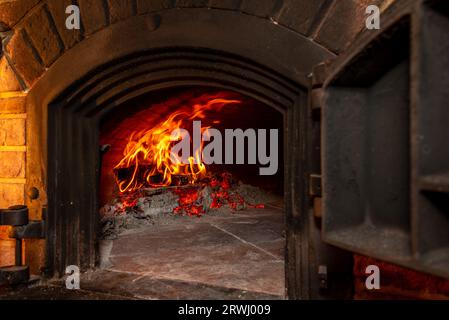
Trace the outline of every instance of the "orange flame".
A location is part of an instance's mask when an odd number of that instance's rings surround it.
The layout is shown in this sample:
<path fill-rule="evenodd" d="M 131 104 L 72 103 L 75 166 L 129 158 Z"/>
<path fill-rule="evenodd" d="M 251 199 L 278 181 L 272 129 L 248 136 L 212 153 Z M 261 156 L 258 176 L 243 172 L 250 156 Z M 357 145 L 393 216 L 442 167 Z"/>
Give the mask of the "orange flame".
<path fill-rule="evenodd" d="M 202 160 L 203 140 L 199 149 L 195 151 L 194 155 L 188 158 L 188 164 L 182 163 L 180 159 L 172 159 L 171 149 L 173 145 L 172 132 L 177 129 L 181 129 L 189 126 L 188 121 L 200 120 L 206 118 L 206 111 L 213 109 L 218 110 L 226 105 L 234 103 L 240 103 L 240 100 L 231 100 L 212 96 L 207 98 L 207 102 L 194 104 L 193 106 L 185 106 L 169 115 L 167 119 L 150 129 L 132 133 L 124 150 L 124 156 L 113 170 L 127 168 L 133 173 L 125 178 L 121 178 L 116 174 L 116 179 L 120 192 L 129 192 L 137 190 L 141 188 L 145 185 L 156 186 L 168 186 L 172 184 L 172 175 L 182 175 L 188 177 L 189 183 L 193 184 L 206 174 L 206 167 Z M 161 181 L 156 183 L 150 179 L 158 175 L 162 177 Z M 204 134 L 211 127 L 201 127 L 201 134 Z M 179 141 L 186 137 L 179 133 L 177 137 Z M 145 170 L 143 179 L 138 171 L 143 169 Z M 217 119 L 212 121 L 217 124 Z"/>

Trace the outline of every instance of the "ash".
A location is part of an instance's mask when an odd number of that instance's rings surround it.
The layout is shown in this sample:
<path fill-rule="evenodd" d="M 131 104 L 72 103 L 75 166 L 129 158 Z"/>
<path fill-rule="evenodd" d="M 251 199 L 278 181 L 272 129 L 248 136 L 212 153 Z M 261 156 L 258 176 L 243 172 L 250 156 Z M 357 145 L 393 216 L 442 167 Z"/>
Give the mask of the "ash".
<path fill-rule="evenodd" d="M 165 225 L 175 223 L 183 217 L 200 217 L 204 215 L 228 215 L 247 208 L 264 208 L 265 204 L 273 200 L 274 196 L 260 188 L 235 181 L 230 174 L 219 174 L 204 180 L 200 183 L 194 185 L 170 187 L 144 188 L 134 192 L 117 195 L 114 199 L 100 209 L 101 221 L 101 238 L 107 240 L 113 240 L 126 231 L 143 227 Z"/>

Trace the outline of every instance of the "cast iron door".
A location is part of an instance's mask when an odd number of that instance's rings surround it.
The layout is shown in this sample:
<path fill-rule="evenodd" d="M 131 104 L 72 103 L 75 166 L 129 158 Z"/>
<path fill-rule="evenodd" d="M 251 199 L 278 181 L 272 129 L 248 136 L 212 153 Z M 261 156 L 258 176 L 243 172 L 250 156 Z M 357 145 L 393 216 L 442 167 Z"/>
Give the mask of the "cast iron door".
<path fill-rule="evenodd" d="M 376 258 L 431 274 L 449 278 L 449 53 L 449 6 L 447 1 L 413 1 L 401 8 L 396 8 L 382 17 L 382 28 L 376 31 L 365 30 L 347 54 L 341 56 L 331 65 L 321 98 L 322 238 L 325 242 L 349 251 Z"/>

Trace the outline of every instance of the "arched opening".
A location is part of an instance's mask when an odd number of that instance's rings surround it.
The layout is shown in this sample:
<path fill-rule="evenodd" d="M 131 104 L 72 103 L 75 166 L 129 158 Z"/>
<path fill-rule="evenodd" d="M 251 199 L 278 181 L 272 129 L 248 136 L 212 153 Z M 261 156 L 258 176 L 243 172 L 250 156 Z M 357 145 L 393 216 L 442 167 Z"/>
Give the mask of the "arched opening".
<path fill-rule="evenodd" d="M 284 159 L 284 219 L 286 231 L 286 285 L 290 298 L 308 295 L 309 284 L 303 281 L 314 267 L 308 260 L 307 247 L 297 243 L 309 240 L 307 233 L 302 231 L 307 225 L 307 220 L 305 201 L 307 192 L 304 159 L 304 137 L 299 130 L 306 127 L 308 76 L 317 63 L 334 56 L 331 52 L 299 33 L 283 27 L 269 19 L 263 19 L 236 11 L 196 8 L 167 10 L 145 14 L 140 14 L 110 25 L 88 36 L 58 58 L 35 83 L 27 98 L 27 109 L 32 110 L 27 119 L 28 145 L 27 156 L 33 161 L 27 161 L 27 188 L 36 188 L 42 193 L 39 199 L 28 203 L 31 210 L 47 216 L 44 271 L 48 277 L 64 275 L 66 265 L 78 265 L 82 271 L 92 270 L 100 264 L 98 209 L 100 205 L 99 198 L 100 165 L 99 132 L 102 119 L 132 99 L 161 90 L 184 86 L 207 86 L 238 93 L 278 110 L 283 114 Z"/>
<path fill-rule="evenodd" d="M 193 120 L 201 130 L 200 142 L 201 151 L 205 148 L 211 158 L 205 165 L 205 175 L 211 172 L 229 172 L 238 180 L 244 180 L 259 185 L 263 188 L 279 196 L 283 196 L 283 113 L 257 100 L 232 91 L 200 86 L 184 86 L 157 91 L 133 99 L 102 119 L 100 126 L 100 145 L 103 146 L 100 194 L 100 206 L 106 204 L 117 193 L 135 190 L 139 188 L 188 184 L 187 181 L 177 181 L 175 174 L 193 175 L 198 169 L 192 172 L 189 166 L 180 164 L 179 168 L 167 168 L 162 162 L 159 170 L 144 174 L 148 166 L 157 165 L 154 157 L 163 162 L 167 160 L 154 153 L 167 146 L 158 142 L 167 137 L 175 129 L 188 129 L 191 144 L 188 150 L 191 156 L 196 155 L 193 144 Z M 141 145 L 142 156 L 146 159 L 127 157 L 127 147 L 132 147 L 128 152 L 140 152 L 132 145 L 140 141 L 146 145 Z M 221 148 L 211 145 L 207 148 L 208 142 L 214 141 L 209 129 L 217 129 L 220 133 L 216 142 Z M 136 179 L 126 179 L 128 168 L 137 170 Z M 232 160 L 226 157 L 227 143 L 232 143 Z M 244 145 L 240 140 L 238 129 L 242 129 L 244 136 Z M 270 141 L 270 128 L 276 137 L 275 141 Z M 269 146 L 267 150 L 257 147 L 258 143 Z M 148 177 L 152 176 L 154 181 L 138 181 Z M 243 151 L 243 155 L 236 155 L 237 148 Z M 121 182 L 129 182 L 121 188 L 117 185 Z M 172 117 L 172 122 L 163 126 L 166 121 Z M 271 172 L 264 172 L 263 167 L 267 167 Z M 119 176 L 121 172 L 124 176 L 120 182 Z M 126 157 L 126 163 L 119 164 Z M 147 145 L 149 139 L 153 145 Z M 270 153 L 270 145 L 274 150 Z M 169 151 L 170 146 L 163 150 Z M 163 180 L 164 173 L 168 176 Z M 230 137 L 235 140 L 225 140 Z"/>
<path fill-rule="evenodd" d="M 284 259 L 287 212 L 291 212 L 291 188 L 285 189 L 285 185 L 292 185 L 291 171 L 296 164 L 292 161 L 289 149 L 283 147 L 289 143 L 293 146 L 300 141 L 291 140 L 299 125 L 293 117 L 301 100 L 300 87 L 278 73 L 240 57 L 221 52 L 184 48 L 139 53 L 100 67 L 49 105 L 48 122 L 48 204 L 49 235 L 47 242 L 48 267 L 62 274 L 65 266 L 72 264 L 80 265 L 85 270 L 102 266 L 104 248 L 104 221 L 98 210 L 113 202 L 121 200 L 115 181 L 118 176 L 117 169 L 121 169 L 121 178 L 128 168 L 116 167 L 134 129 L 119 137 L 118 132 L 127 127 L 146 129 L 145 124 L 152 128 L 178 109 L 180 100 L 187 108 L 206 102 L 205 97 L 223 97 L 236 103 L 230 103 L 228 108 L 209 109 L 206 126 L 217 126 L 218 131 L 229 129 L 251 129 L 257 138 L 259 130 L 277 130 L 277 169 L 273 175 L 259 176 L 259 168 L 270 166 L 266 161 L 247 164 L 211 164 L 208 168 L 209 175 L 192 183 L 187 176 L 188 187 L 211 186 L 210 179 L 223 173 L 232 176 L 232 190 L 212 189 L 216 194 L 226 191 L 235 195 L 234 200 L 224 197 L 217 199 L 226 209 L 223 217 L 211 214 L 212 219 L 234 219 L 229 230 L 215 222 L 213 228 L 238 246 L 243 244 L 243 258 L 234 253 L 242 248 L 224 248 L 223 263 L 216 263 L 226 269 L 226 258 L 232 257 L 227 270 L 239 271 L 237 265 L 244 269 L 234 283 L 223 285 L 280 297 L 284 295 Z M 191 207 L 184 207 L 178 225 L 185 229 L 186 225 L 199 226 L 198 219 L 184 219 L 192 214 Z M 123 243 L 117 233 L 117 248 L 130 254 L 129 245 L 133 247 L 137 238 L 133 236 Z M 263 200 L 246 199 L 237 188 L 252 187 Z M 216 257 L 208 255 L 209 244 L 205 240 L 203 248 L 195 248 L 201 251 L 205 260 L 214 261 Z M 189 261 L 186 247 L 177 247 L 184 255 L 180 257 L 173 254 L 173 259 Z M 221 278 L 210 284 L 220 286 L 229 276 L 223 268 Z M 173 216 L 180 202 L 179 197 L 172 202 L 169 214 Z M 202 281 L 184 272 L 179 280 Z M 133 198 L 141 202 L 148 207 L 151 196 Z M 155 261 L 152 250 L 148 254 L 136 253 L 135 257 L 147 257 Z M 234 209 L 243 203 L 247 211 L 236 214 Z M 102 154 L 101 145 L 112 145 L 109 153 Z M 149 263 L 136 267 L 142 272 L 149 272 Z M 202 213 L 205 223 L 211 204 Z M 120 266 L 122 271 L 129 271 L 130 266 L 125 263 Z M 182 187 L 184 177 L 173 177 L 181 180 L 176 187 Z M 245 239 L 248 230 L 256 239 Z M 142 188 L 153 188 L 154 184 L 145 184 Z M 129 210 L 141 211 L 133 204 Z M 165 184 L 167 191 L 174 185 Z M 205 206 L 200 200 L 195 206 Z M 250 157 L 246 150 L 243 159 Z M 166 253 L 157 256 L 167 258 Z M 180 265 L 179 270 L 188 270 Z M 204 235 L 210 234 L 206 229 Z M 154 232 L 145 235 L 153 236 Z"/>
<path fill-rule="evenodd" d="M 239 290 L 254 298 L 270 297 L 283 298 L 285 293 L 284 268 L 285 234 L 283 204 L 283 113 L 255 99 L 233 91 L 203 86 L 183 86 L 156 91 L 130 100 L 103 118 L 100 124 L 99 140 L 104 152 L 102 156 L 99 200 L 100 206 L 100 266 L 105 270 L 169 280 L 174 283 L 187 282 L 213 288 L 217 293 L 221 290 Z M 178 156 L 191 157 L 199 163 L 177 163 L 170 158 L 170 151 L 178 142 L 184 148 Z M 180 141 L 170 141 L 170 135 L 177 129 L 186 130 Z M 199 152 L 194 151 L 198 144 Z"/>

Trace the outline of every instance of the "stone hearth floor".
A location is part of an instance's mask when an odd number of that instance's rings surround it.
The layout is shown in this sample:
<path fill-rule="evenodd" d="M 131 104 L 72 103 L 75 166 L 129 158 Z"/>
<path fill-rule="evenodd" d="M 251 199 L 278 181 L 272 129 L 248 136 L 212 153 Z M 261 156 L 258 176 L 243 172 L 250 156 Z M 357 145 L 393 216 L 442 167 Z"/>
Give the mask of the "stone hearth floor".
<path fill-rule="evenodd" d="M 273 206 L 262 209 L 250 209 L 233 214 L 204 216 L 200 218 L 181 217 L 177 222 L 155 227 L 146 227 L 128 231 L 115 240 L 102 242 L 102 270 L 83 274 L 81 280 L 81 290 L 71 291 L 61 288 L 62 281 L 51 282 L 51 286 L 36 286 L 3 293 L 3 298 L 56 299 L 283 299 L 285 294 L 284 271 L 284 256 L 283 217 L 282 210 Z"/>

